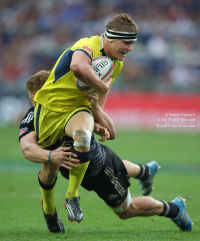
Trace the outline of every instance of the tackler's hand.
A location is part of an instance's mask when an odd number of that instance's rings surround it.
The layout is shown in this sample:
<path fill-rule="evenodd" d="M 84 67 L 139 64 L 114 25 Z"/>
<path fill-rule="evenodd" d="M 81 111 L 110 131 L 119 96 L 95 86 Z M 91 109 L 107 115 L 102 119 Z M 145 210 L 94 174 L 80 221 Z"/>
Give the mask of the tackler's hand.
<path fill-rule="evenodd" d="M 94 128 L 94 133 L 95 133 L 103 138 L 99 139 L 99 141 L 104 142 L 110 138 L 110 134 L 107 129 L 102 126 L 98 123 L 95 123 Z"/>
<path fill-rule="evenodd" d="M 50 161 L 56 165 L 58 165 L 70 170 L 73 167 L 77 167 L 76 163 L 77 163 L 81 162 L 77 159 L 76 160 L 77 155 L 70 151 L 71 147 L 60 147 L 50 153 L 52 154 L 50 156 Z"/>

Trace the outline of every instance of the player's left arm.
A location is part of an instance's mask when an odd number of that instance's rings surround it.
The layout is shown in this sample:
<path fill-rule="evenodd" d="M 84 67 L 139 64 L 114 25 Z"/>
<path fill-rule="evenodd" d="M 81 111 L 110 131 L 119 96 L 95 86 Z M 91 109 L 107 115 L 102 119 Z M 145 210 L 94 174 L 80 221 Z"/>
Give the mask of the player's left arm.
<path fill-rule="evenodd" d="M 105 94 L 98 94 L 98 104 L 101 109 L 104 110 L 104 108 L 109 92 L 109 91 Z"/>
<path fill-rule="evenodd" d="M 107 130 L 111 136 L 109 138 L 106 136 L 106 139 L 111 139 L 115 139 L 116 135 L 116 131 L 114 123 L 110 117 L 103 111 L 109 92 L 109 91 L 105 94 L 99 94 L 97 95 L 90 92 L 86 92 L 86 95 L 91 104 L 92 110 L 95 116 L 95 118 L 100 125 L 102 129 L 100 129 L 100 130 L 105 132 L 105 136 Z M 123 62 L 121 61 L 117 61 L 115 70 L 114 71 L 112 75 L 108 80 L 110 83 L 110 89 L 111 87 L 112 82 L 113 83 L 115 79 L 121 71 L 123 67 Z"/>
<path fill-rule="evenodd" d="M 104 94 L 100 94 L 97 92 L 94 93 L 98 93 L 98 104 L 102 109 L 103 111 L 104 109 L 104 108 L 109 92 L 112 85 L 112 84 L 121 71 L 123 67 L 123 62 L 118 61 L 116 65 L 118 66 L 114 69 L 114 71 L 112 75 L 106 82 L 109 82 L 109 90 L 108 92 Z"/>
<path fill-rule="evenodd" d="M 86 96 L 90 102 L 92 109 L 94 115 L 97 122 L 98 123 L 103 127 L 106 128 L 110 135 L 109 140 L 115 139 L 116 135 L 116 131 L 114 123 L 111 118 L 107 115 L 99 105 L 98 102 L 98 94 L 93 93 L 89 92 L 85 92 Z"/>

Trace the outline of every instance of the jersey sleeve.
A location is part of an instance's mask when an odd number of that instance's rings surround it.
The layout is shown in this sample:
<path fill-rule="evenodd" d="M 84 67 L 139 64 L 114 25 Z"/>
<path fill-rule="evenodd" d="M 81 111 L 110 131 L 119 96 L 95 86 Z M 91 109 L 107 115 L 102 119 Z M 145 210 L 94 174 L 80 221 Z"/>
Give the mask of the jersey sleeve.
<path fill-rule="evenodd" d="M 81 39 L 72 46 L 71 50 L 75 51 L 80 50 L 78 51 L 83 51 L 92 61 L 93 56 L 95 56 L 95 52 L 97 48 L 97 41 L 95 37 L 87 37 L 89 38 L 85 38 Z"/>
<path fill-rule="evenodd" d="M 19 127 L 19 142 L 21 138 L 31 132 L 34 131 L 34 107 L 33 107 L 29 109 L 25 116 L 22 120 Z"/>

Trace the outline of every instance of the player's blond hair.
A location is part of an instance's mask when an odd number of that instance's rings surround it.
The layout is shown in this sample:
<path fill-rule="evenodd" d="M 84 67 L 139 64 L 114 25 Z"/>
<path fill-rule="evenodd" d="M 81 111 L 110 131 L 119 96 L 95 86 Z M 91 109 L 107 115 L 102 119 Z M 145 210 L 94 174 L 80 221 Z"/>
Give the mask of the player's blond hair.
<path fill-rule="evenodd" d="M 29 80 L 27 81 L 25 86 L 28 91 L 35 91 L 41 89 L 41 88 L 44 84 L 48 78 L 50 74 L 50 71 L 40 70 L 42 71 L 40 71 L 32 76 L 31 76 Z"/>
<path fill-rule="evenodd" d="M 132 18 L 127 14 L 126 13 L 122 13 L 115 16 L 106 24 L 106 29 L 117 31 L 128 32 L 133 32 L 137 33 L 139 32 L 139 28 Z"/>

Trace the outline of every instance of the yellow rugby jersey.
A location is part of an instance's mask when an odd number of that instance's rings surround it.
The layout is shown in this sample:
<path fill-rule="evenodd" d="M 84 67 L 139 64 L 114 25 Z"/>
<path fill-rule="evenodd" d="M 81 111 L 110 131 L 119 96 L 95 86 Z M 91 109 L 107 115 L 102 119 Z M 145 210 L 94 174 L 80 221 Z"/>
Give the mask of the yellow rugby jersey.
<path fill-rule="evenodd" d="M 65 50 L 59 58 L 56 63 L 52 70 L 48 79 L 42 88 L 35 94 L 34 100 L 38 103 L 53 111 L 58 112 L 65 112 L 78 107 L 85 106 L 90 106 L 90 104 L 83 92 L 76 88 L 76 78 L 70 69 L 70 67 L 72 56 L 75 51 L 83 51 L 91 60 L 96 57 L 101 56 L 105 56 L 103 45 L 102 36 L 93 36 L 91 37 L 83 38 L 78 41 L 71 47 Z M 112 75 L 113 81 L 121 71 L 123 67 L 123 61 L 113 60 L 114 66 L 114 70 Z"/>

